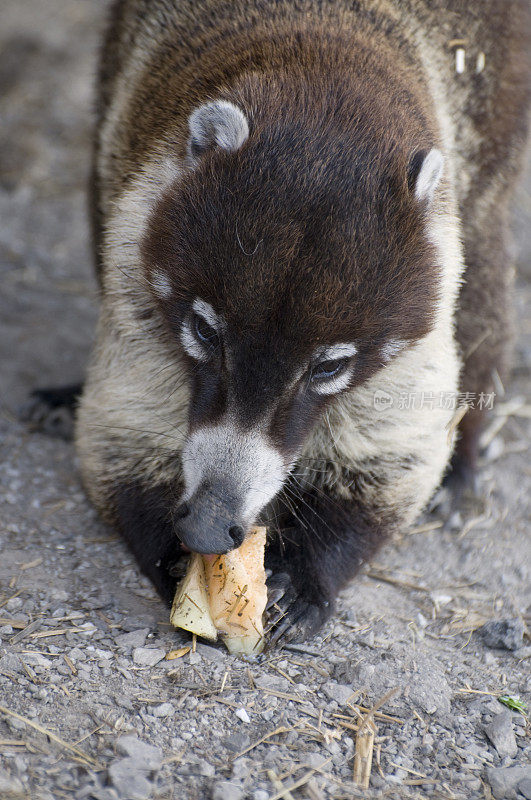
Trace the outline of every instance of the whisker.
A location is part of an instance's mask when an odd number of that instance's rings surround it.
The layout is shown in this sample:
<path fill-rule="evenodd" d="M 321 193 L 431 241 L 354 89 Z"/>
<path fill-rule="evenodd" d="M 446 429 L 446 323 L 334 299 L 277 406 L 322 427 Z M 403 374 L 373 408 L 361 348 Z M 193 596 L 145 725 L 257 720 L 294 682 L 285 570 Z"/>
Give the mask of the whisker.
<path fill-rule="evenodd" d="M 178 438 L 169 434 L 158 431 L 147 430 L 130 427 L 126 426 L 106 425 L 98 423 L 91 423 L 91 426 L 95 428 L 100 428 L 114 430 L 120 430 L 134 432 L 149 435 L 161 436 L 167 438 L 177 441 L 182 442 L 182 439 L 178 439 Z"/>

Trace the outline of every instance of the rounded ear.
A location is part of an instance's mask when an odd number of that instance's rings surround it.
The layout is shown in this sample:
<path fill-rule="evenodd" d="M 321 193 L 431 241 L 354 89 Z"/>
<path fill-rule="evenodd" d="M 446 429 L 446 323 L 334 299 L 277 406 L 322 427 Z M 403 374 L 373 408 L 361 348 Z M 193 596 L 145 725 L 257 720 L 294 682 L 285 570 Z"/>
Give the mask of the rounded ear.
<path fill-rule="evenodd" d="M 431 204 L 434 194 L 442 176 L 444 165 L 444 158 L 440 150 L 434 148 L 428 151 L 424 150 L 416 152 L 410 160 L 408 168 L 408 183 L 410 190 L 414 192 L 416 198 L 419 202 L 426 201 Z"/>
<path fill-rule="evenodd" d="M 191 114 L 188 121 L 190 134 L 188 142 L 188 155 L 190 160 L 194 162 L 207 152 L 216 147 L 229 151 L 235 151 L 245 142 L 249 134 L 249 128 L 247 120 L 242 110 L 230 102 L 222 100 L 215 100 L 207 103 L 195 109 Z"/>

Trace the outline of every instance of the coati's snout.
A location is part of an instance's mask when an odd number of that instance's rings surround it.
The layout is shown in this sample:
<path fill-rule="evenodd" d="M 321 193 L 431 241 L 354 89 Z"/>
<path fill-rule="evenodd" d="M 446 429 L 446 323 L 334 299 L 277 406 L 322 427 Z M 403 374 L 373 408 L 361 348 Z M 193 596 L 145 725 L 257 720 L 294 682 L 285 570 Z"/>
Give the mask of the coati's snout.
<path fill-rule="evenodd" d="M 193 551 L 204 553 L 224 553 L 241 545 L 246 533 L 263 507 L 272 499 L 282 486 L 287 470 L 281 455 L 256 432 L 250 433 L 239 431 L 236 424 L 228 420 L 220 424 L 202 426 L 191 432 L 182 453 L 183 476 L 185 488 L 181 503 L 175 512 L 176 532 L 182 542 Z"/>

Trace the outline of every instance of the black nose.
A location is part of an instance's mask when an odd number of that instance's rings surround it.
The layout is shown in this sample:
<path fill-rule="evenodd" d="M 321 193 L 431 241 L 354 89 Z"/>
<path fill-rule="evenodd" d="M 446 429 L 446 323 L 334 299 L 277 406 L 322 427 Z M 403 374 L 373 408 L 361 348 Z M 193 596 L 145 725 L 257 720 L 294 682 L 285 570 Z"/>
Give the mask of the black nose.
<path fill-rule="evenodd" d="M 236 548 L 241 546 L 244 540 L 245 536 L 245 531 L 242 526 L 238 525 L 233 525 L 229 530 L 229 534 L 233 541 Z"/>
<path fill-rule="evenodd" d="M 173 517 L 176 524 L 176 532 L 182 543 L 192 551 L 205 554 L 222 554 L 241 546 L 245 537 L 245 528 L 239 523 L 238 514 L 239 505 L 233 496 L 221 487 L 209 487 L 202 487 L 190 498 L 175 509 Z"/>

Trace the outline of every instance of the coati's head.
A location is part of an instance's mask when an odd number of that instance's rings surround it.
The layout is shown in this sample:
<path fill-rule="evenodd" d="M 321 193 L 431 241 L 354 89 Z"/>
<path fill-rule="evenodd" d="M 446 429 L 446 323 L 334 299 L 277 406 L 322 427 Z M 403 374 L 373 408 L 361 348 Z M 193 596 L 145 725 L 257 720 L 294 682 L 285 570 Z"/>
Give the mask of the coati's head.
<path fill-rule="evenodd" d="M 313 118 L 310 110 L 303 119 L 279 113 L 273 121 L 257 113 L 247 114 L 235 103 L 219 99 L 199 107 L 190 116 L 186 168 L 154 208 L 142 250 L 147 279 L 169 329 L 172 341 L 187 365 L 191 392 L 188 436 L 181 456 L 185 491 L 176 514 L 181 539 L 191 550 L 220 554 L 240 545 L 247 530 L 280 490 L 308 435 L 329 404 L 367 379 L 431 329 L 437 300 L 438 266 L 424 223 L 442 171 L 442 155 L 428 143 L 423 149 L 391 141 L 344 112 Z"/>

